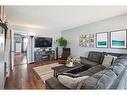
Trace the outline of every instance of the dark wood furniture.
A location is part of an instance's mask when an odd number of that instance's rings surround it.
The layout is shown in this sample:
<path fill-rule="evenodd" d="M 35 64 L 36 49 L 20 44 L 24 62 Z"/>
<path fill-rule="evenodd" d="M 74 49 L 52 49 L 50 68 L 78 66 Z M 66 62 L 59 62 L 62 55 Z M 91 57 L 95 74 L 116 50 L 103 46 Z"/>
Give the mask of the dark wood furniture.
<path fill-rule="evenodd" d="M 73 75 L 74 74 L 75 75 L 80 72 L 86 70 L 90 68 L 91 67 L 86 66 L 86 65 L 79 63 L 74 63 L 74 66 L 72 67 L 68 67 L 65 65 L 63 65 L 51 68 L 54 70 L 54 77 L 56 77 L 60 74 L 67 73 Z"/>
<path fill-rule="evenodd" d="M 71 52 L 70 48 L 63 48 L 61 58 L 59 60 L 59 64 L 66 64 L 66 61 L 68 57 L 69 57 L 71 53 L 69 52 Z"/>
<path fill-rule="evenodd" d="M 50 61 L 55 59 L 55 51 L 51 50 L 49 51 L 35 51 L 34 54 L 34 60 L 35 62 L 46 61 Z"/>

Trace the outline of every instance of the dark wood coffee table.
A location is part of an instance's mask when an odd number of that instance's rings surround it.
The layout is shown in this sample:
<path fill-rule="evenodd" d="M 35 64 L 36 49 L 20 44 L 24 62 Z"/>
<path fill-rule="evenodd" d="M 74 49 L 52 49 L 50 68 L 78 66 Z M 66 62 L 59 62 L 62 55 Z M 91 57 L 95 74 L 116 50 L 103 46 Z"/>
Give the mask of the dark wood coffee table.
<path fill-rule="evenodd" d="M 73 70 L 77 68 L 79 68 L 85 65 L 80 63 L 75 63 L 73 67 L 67 67 L 65 64 L 60 66 L 55 67 L 51 68 L 54 70 L 54 77 L 57 77 L 59 74 L 68 72 L 69 71 Z"/>

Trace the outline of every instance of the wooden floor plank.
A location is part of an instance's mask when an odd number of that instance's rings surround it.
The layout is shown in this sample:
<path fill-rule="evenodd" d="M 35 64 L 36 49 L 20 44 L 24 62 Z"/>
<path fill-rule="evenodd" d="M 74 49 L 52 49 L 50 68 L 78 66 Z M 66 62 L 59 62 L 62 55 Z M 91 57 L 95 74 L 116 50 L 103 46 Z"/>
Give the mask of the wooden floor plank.
<path fill-rule="evenodd" d="M 5 89 L 45 89 L 45 85 L 42 81 L 42 80 L 36 77 L 35 72 L 34 74 L 32 69 L 35 67 L 40 66 L 42 66 L 48 64 L 54 63 L 59 61 L 46 61 L 44 62 L 40 62 L 29 64 L 24 64 L 16 65 L 15 64 L 14 69 L 12 72 L 11 70 L 10 77 L 7 78 L 5 85 Z"/>

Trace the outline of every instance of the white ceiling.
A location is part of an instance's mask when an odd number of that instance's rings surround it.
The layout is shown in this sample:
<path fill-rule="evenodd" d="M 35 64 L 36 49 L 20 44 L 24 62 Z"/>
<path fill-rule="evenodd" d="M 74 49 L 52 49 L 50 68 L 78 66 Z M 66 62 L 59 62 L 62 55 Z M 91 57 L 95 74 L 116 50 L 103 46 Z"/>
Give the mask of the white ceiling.
<path fill-rule="evenodd" d="M 127 13 L 127 6 L 6 6 L 6 15 L 8 19 L 8 21 L 12 24 L 26 27 L 30 28 L 38 28 L 46 30 L 54 30 L 61 31 L 69 29 L 75 27 L 85 24 L 88 24 L 97 21 L 105 19 L 116 16 Z"/>

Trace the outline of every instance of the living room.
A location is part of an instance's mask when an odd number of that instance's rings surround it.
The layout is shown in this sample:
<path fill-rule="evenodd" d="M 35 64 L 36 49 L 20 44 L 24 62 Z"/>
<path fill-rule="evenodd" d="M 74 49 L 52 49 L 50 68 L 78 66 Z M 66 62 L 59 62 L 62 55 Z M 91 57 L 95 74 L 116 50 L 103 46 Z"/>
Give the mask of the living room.
<path fill-rule="evenodd" d="M 98 89 L 109 89 L 113 90 L 118 89 L 127 89 L 127 78 L 126 80 L 127 75 L 126 72 L 127 64 L 127 6 L 64 6 L 28 6 L 30 5 L 20 6 L 22 5 L 17 6 L 1 5 L 0 8 L 1 17 L 1 21 L 0 25 L 4 32 L 1 32 L 1 39 L 6 39 L 5 41 L 0 43 L 6 43 L 0 52 L 3 56 L 0 60 L 5 60 L 0 62 L 5 64 L 1 66 L 1 74 L 1 78 L 0 89 L 8 89 L 6 90 L 15 89 L 41 89 L 52 90 L 50 89 L 58 90 L 81 89 L 85 90 Z M 18 33 L 23 34 L 27 34 L 28 44 L 25 50 L 28 52 L 25 52 L 27 62 L 24 63 L 22 59 L 20 61 L 17 57 L 16 65 L 15 66 L 14 53 L 14 45 L 15 47 L 14 39 L 14 35 Z M 17 44 L 19 44 L 19 39 L 17 39 Z"/>

